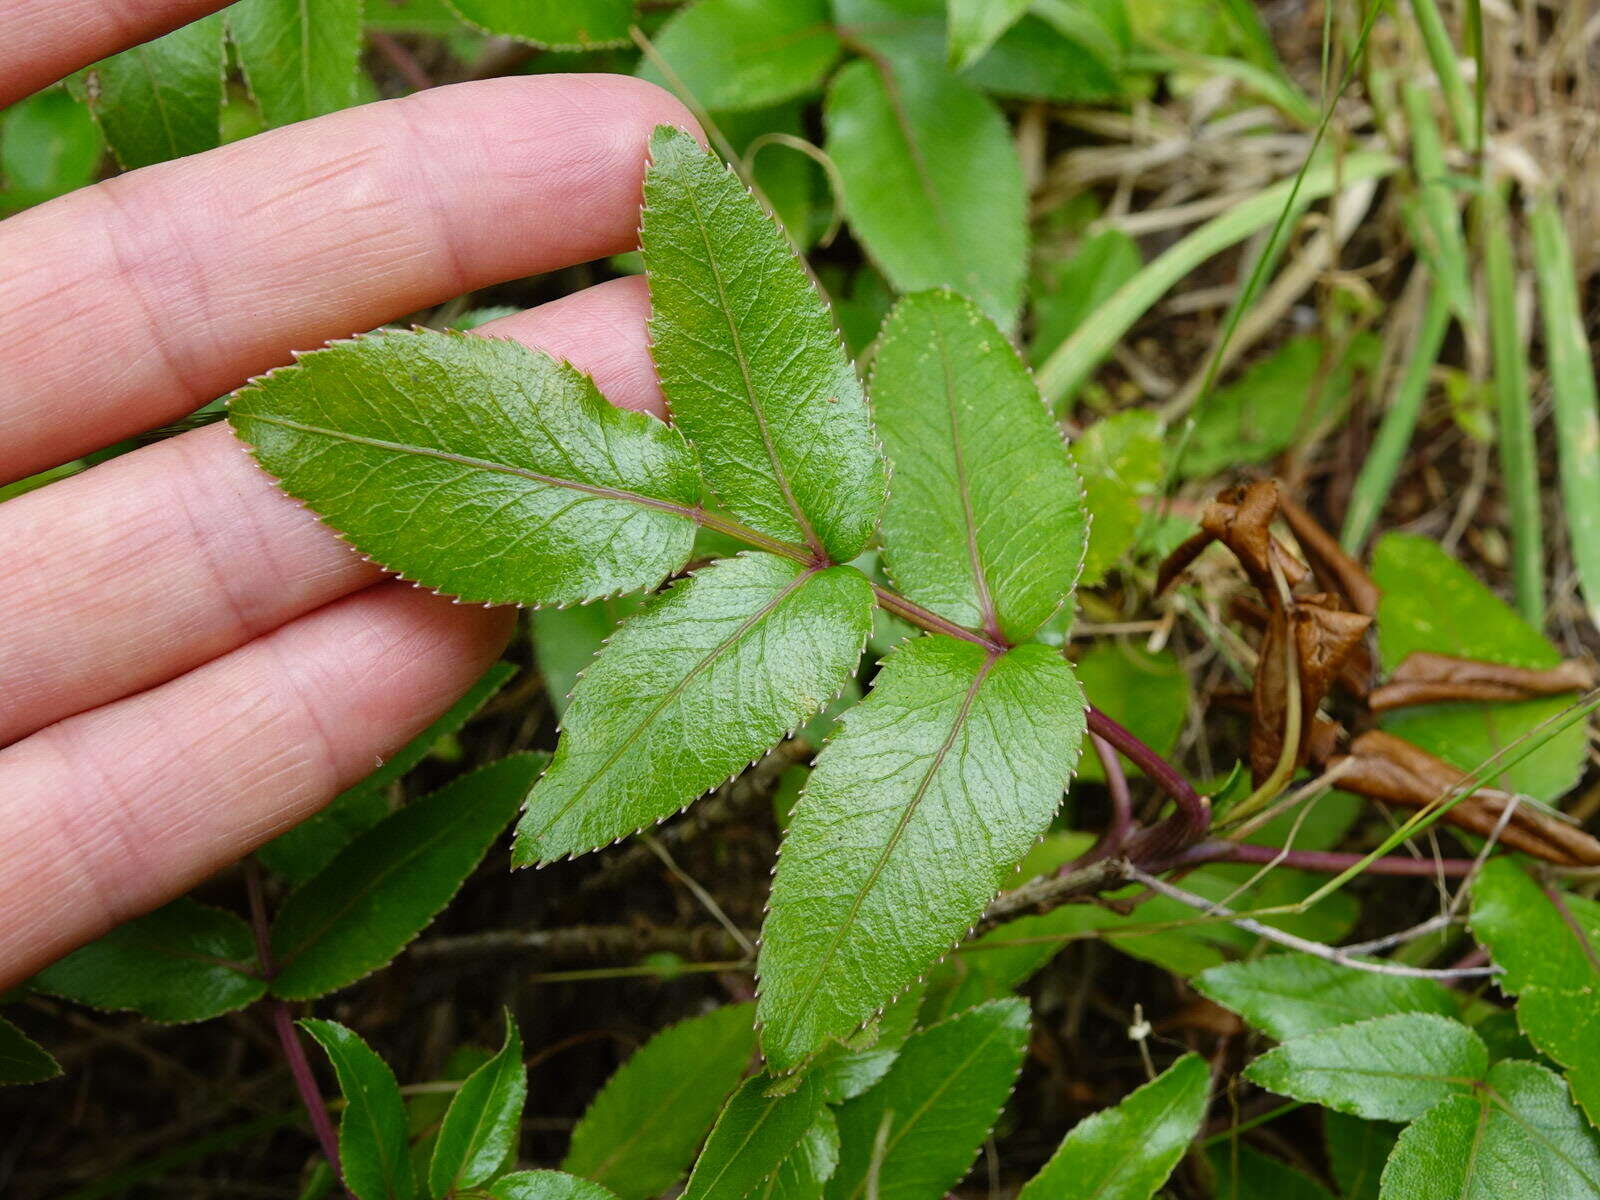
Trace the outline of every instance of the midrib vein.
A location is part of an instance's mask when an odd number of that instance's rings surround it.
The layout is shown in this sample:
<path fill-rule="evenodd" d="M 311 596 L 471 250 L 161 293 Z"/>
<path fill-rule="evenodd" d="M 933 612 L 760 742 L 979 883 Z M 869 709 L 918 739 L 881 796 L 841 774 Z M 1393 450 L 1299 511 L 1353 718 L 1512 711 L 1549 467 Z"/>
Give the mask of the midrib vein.
<path fill-rule="evenodd" d="M 801 1010 L 810 1003 L 843 939 L 858 917 L 860 910 L 904 834 L 966 721 L 976 697 L 989 672 L 998 660 L 999 654 L 990 651 L 964 696 L 947 736 L 934 756 L 872 869 L 867 880 L 855 895 L 849 912 L 840 924 L 795 1006 Z"/>
<path fill-rule="evenodd" d="M 610 770 L 654 722 L 664 707 L 682 694 L 689 685 L 714 662 L 745 637 L 750 630 L 773 613 L 780 604 L 817 573 L 816 567 L 800 573 L 703 657 L 676 683 L 668 689 L 597 768 L 591 771 L 581 786 L 567 801 L 533 836 L 542 839 L 588 792 L 590 788 Z"/>
<path fill-rule="evenodd" d="M 694 213 L 696 227 L 702 238 L 706 263 L 716 287 L 720 308 L 726 322 L 746 395 L 776 483 L 807 544 L 815 551 L 822 552 L 821 543 L 793 493 L 785 468 L 778 456 L 762 405 L 751 377 L 745 348 L 733 315 L 726 287 L 711 241 L 705 216 L 692 187 L 685 184 L 684 192 Z"/>
<path fill-rule="evenodd" d="M 242 420 L 254 420 L 288 429 L 322 436 L 396 453 L 409 454 L 521 478 L 544 485 L 569 489 L 598 497 L 623 501 L 695 519 L 695 510 L 688 506 L 619 488 L 568 479 L 435 448 L 392 441 L 314 425 L 278 416 L 255 413 L 242 413 Z"/>
<path fill-rule="evenodd" d="M 933 329 L 938 346 L 958 489 L 963 515 L 967 553 L 976 591 L 980 616 L 984 631 L 996 640 L 1001 639 L 998 615 L 978 548 L 976 522 L 964 456 L 964 446 L 949 348 L 942 328 L 935 323 Z"/>

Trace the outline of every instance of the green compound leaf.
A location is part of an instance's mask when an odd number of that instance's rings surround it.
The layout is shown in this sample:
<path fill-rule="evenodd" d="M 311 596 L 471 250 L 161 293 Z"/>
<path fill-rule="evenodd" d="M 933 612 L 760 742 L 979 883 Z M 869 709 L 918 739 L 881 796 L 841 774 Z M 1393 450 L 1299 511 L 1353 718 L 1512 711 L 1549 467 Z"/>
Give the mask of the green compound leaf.
<path fill-rule="evenodd" d="M 224 70 L 224 27 L 221 15 L 212 15 L 184 26 L 156 40 L 129 49 L 90 68 L 84 82 L 84 95 L 118 163 L 127 171 L 204 151 L 219 146 Z"/>
<path fill-rule="evenodd" d="M 1373 552 L 1372 574 L 1382 593 L 1377 618 L 1379 655 L 1384 672 L 1392 671 L 1411 651 L 1426 651 L 1532 668 L 1554 667 L 1561 661 L 1558 650 L 1438 545 L 1421 536 L 1393 533 L 1380 538 Z M 1471 771 L 1571 705 L 1576 695 L 1500 704 L 1454 703 L 1409 707 L 1384 715 L 1380 724 L 1464 771 Z M 1481 779 L 1482 784 L 1522 792 L 1544 802 L 1554 801 L 1575 787 L 1585 759 L 1587 739 L 1585 723 L 1577 722 L 1498 775 Z"/>
<path fill-rule="evenodd" d="M 1284 1042 L 1326 1029 L 1381 1016 L 1411 1012 L 1430 1013 L 1445 1017 L 1455 1017 L 1460 1009 L 1450 991 L 1434 980 L 1366 972 L 1303 954 L 1287 953 L 1217 966 L 1195 977 L 1191 983 L 1202 995 L 1240 1015 L 1247 1023 Z"/>
<path fill-rule="evenodd" d="M 1027 369 L 1004 334 L 971 301 L 944 291 L 909 296 L 894 308 L 880 336 L 872 374 L 872 410 L 893 471 L 894 486 L 884 513 L 882 532 L 887 570 L 905 595 L 960 624 L 1015 642 L 1025 640 L 1063 604 L 1081 569 L 1088 531 L 1082 481 Z"/>
<path fill-rule="evenodd" d="M 794 814 L 777 872 L 759 960 L 762 1047 L 775 1070 L 792 1070 L 833 1039 L 843 1039 L 917 979 L 967 931 L 1057 810 L 1078 755 L 1085 719 L 1085 700 L 1068 664 L 1047 646 L 1027 645 L 995 657 L 973 643 L 929 635 L 909 641 L 885 659 L 869 698 L 842 717 L 840 730 L 819 757 Z"/>
<path fill-rule="evenodd" d="M 669 1188 L 683 1176 L 731 1090 L 736 1086 L 754 1047 L 753 1010 L 749 1004 L 729 1005 L 672 1026 L 655 1036 L 612 1075 L 573 1132 L 571 1147 L 561 1169 L 608 1186 L 623 1200 L 645 1200 Z"/>
<path fill-rule="evenodd" d="M 526 1094 L 526 1070 L 522 1058 L 522 1042 L 515 1024 L 507 1011 L 505 1043 L 499 1053 L 467 1078 L 455 1095 L 445 1115 L 435 1143 L 428 1172 L 428 1191 L 438 1200 L 488 1180 L 515 1151 L 519 1138 L 521 1117 Z"/>
<path fill-rule="evenodd" d="M 1516 997 L 1517 1022 L 1537 1049 L 1565 1068 L 1572 1091 L 1592 1122 L 1600 1124 L 1600 904 L 1568 893 L 1559 894 L 1566 916 L 1510 858 L 1493 858 L 1472 882 L 1471 930 L 1502 970 L 1495 983 L 1505 992 Z"/>
<path fill-rule="evenodd" d="M 29 982 L 32 988 L 99 1009 L 135 1011 L 153 1021 L 190 1022 L 209 1019 L 249 1004 L 263 995 L 267 986 L 259 974 L 254 937 L 248 925 L 237 916 L 184 897 L 121 926 L 46 968 Z"/>
<path fill-rule="evenodd" d="M 840 1138 L 837 1123 L 831 1108 L 824 1107 L 818 1115 L 818 1119 L 773 1175 L 750 1194 L 756 1200 L 823 1200 L 826 1185 L 837 1169 L 840 1151 Z"/>
<path fill-rule="evenodd" d="M 576 686 L 551 768 L 532 791 L 518 829 L 514 862 L 518 867 L 594 849 L 667 817 L 740 770 L 817 711 L 845 686 L 857 664 L 872 623 L 871 585 L 852 567 L 816 570 L 764 553 L 750 552 L 708 567 L 653 598 L 615 634 Z"/>
<path fill-rule="evenodd" d="M 652 162 L 646 175 L 641 240 L 651 291 L 653 352 L 673 420 L 694 445 L 707 485 L 732 515 L 772 538 L 819 547 L 838 563 L 855 558 L 872 534 L 885 499 L 885 467 L 873 439 L 865 397 L 823 302 L 787 241 L 738 178 L 684 132 L 660 126 L 651 141 Z"/>
<path fill-rule="evenodd" d="M 699 485 L 691 453 L 678 433 L 646 414 L 617 410 L 574 368 L 510 341 L 420 330 L 374 334 L 314 352 L 234 393 L 229 419 L 265 469 L 361 550 L 387 568 L 443 592 L 479 603 L 566 604 L 655 586 L 685 562 L 692 546 Z"/>
<path fill-rule="evenodd" d="M 703 108 L 714 111 L 739 111 L 771 105 L 808 93 L 819 86 L 841 50 L 826 0 L 701 0 L 679 11 L 658 33 L 653 45 L 674 78 Z M 639 76 L 666 87 L 671 81 L 647 58 L 638 71 Z"/>
<path fill-rule="evenodd" d="M 346 1107 L 339 1124 L 339 1154 L 347 1188 L 360 1200 L 409 1200 L 416 1192 L 408 1151 L 408 1127 L 404 1104 L 393 1071 L 359 1036 L 344 1026 L 328 1020 L 306 1019 L 298 1024 L 323 1047 L 334 1068 Z"/>
<path fill-rule="evenodd" d="M 391 810 L 385 791 L 417 765 L 442 741 L 460 730 L 517 673 L 514 665 L 498 662 L 435 722 L 384 762 L 376 771 L 335 798 L 318 813 L 255 851 L 260 861 L 298 887 L 320 871 L 354 838 L 382 820 Z"/>
<path fill-rule="evenodd" d="M 1097 1112 L 1073 1127 L 1047 1165 L 1022 1190 L 1017 1200 L 1051 1200 L 1068 1195 L 1091 1196 L 1098 1200 L 1148 1200 L 1169 1176 L 1196 1135 L 1207 1108 L 1210 1078 L 1206 1063 L 1199 1055 L 1189 1053 L 1151 1082 L 1138 1088 L 1115 1107 Z"/>
<path fill-rule="evenodd" d="M 1383 1172 L 1381 1200 L 1588 1200 L 1600 1194 L 1600 1139 L 1569 1100 L 1566 1088 L 1557 1075 L 1534 1063 L 1514 1060 L 1495 1064 L 1482 1088 L 1446 1098 L 1402 1133 Z"/>
<path fill-rule="evenodd" d="M 401 809 L 352 842 L 323 871 L 290 895 L 275 920 L 271 946 L 279 971 L 272 984 L 274 994 L 287 999 L 309 999 L 335 991 L 387 964 L 442 910 L 511 819 L 544 761 L 543 754 L 522 754 L 509 757 L 461 777 L 431 795 Z"/>
<path fill-rule="evenodd" d="M 486 1194 L 494 1200 L 617 1200 L 615 1193 L 595 1183 L 558 1171 L 540 1170 L 513 1173 L 502 1177 L 488 1186 Z"/>
<path fill-rule="evenodd" d="M 774 1082 L 770 1076 L 760 1074 L 746 1081 L 729 1099 L 709 1137 L 683 1194 L 683 1200 L 742 1200 L 777 1170 L 800 1145 L 816 1122 L 823 1104 L 823 1088 L 813 1075 L 804 1079 L 798 1088 L 778 1097 L 767 1095 Z"/>
<path fill-rule="evenodd" d="M 14 1025 L 0 1017 L 0 1085 L 26 1084 L 44 1081 L 59 1076 L 63 1071 L 52 1056 Z"/>
<path fill-rule="evenodd" d="M 839 1167 L 826 1189 L 827 1200 L 928 1200 L 942 1195 L 968 1171 L 984 1138 L 989 1134 L 1012 1088 L 1025 1051 L 1029 1025 L 1027 1002 L 1010 998 L 985 1004 L 913 1035 L 880 1085 L 837 1110 L 841 1147 Z M 878 1164 L 875 1188 L 870 1179 L 875 1158 Z"/>
<path fill-rule="evenodd" d="M 549 49 L 587 50 L 626 43 L 633 16 L 634 0 L 446 0 L 447 4 L 467 22 L 488 33 L 510 37 Z"/>
<path fill-rule="evenodd" d="M 1265 1089 L 1299 1100 L 1320 1104 L 1346 1114 L 1380 1120 L 1405 1121 L 1417 1118 L 1439 1101 L 1468 1091 L 1488 1067 L 1488 1053 L 1479 1035 L 1461 1023 L 1434 1014 L 1405 1013 L 1352 1023 L 1292 1040 L 1253 1061 L 1243 1076 Z"/>
<path fill-rule="evenodd" d="M 247 84 L 269 128 L 316 117 L 351 105 L 356 100 L 356 75 L 362 40 L 363 0 L 242 0 L 227 10 L 227 22 Z"/>
<path fill-rule="evenodd" d="M 891 283 L 902 293 L 948 286 L 974 299 L 990 317 L 1009 330 L 1022 298 L 1027 242 L 1024 180 L 1007 123 L 998 108 L 980 92 L 950 74 L 936 61 L 907 58 L 890 67 L 883 61 L 856 60 L 839 71 L 829 89 L 825 104 L 826 151 L 837 167 L 844 186 L 843 204 L 853 230 Z"/>

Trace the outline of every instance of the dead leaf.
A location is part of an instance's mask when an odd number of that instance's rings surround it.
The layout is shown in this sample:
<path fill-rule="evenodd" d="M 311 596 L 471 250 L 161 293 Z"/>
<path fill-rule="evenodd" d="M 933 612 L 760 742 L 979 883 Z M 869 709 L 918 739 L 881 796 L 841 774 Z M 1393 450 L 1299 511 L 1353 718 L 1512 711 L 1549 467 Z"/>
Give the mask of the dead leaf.
<path fill-rule="evenodd" d="M 1379 713 L 1410 705 L 1455 701 L 1506 702 L 1591 689 L 1597 684 L 1594 668 L 1583 660 L 1569 659 L 1552 668 L 1536 670 L 1418 651 L 1410 654 L 1401 662 L 1384 685 L 1373 690 L 1368 698 L 1372 710 Z"/>

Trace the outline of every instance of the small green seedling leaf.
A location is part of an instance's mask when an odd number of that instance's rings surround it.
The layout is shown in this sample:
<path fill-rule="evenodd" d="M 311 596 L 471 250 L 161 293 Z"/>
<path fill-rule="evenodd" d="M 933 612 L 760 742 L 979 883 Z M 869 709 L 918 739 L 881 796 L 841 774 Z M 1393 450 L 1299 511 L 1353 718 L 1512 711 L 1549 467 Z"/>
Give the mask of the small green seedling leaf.
<path fill-rule="evenodd" d="M 467 1078 L 452 1100 L 439 1131 L 428 1172 L 428 1188 L 435 1200 L 440 1200 L 490 1179 L 516 1149 L 526 1091 L 526 1070 L 522 1058 L 522 1042 L 515 1024 L 507 1011 L 505 1043 L 498 1054 Z"/>
<path fill-rule="evenodd" d="M 1005 329 L 1014 326 L 1024 284 L 1027 243 L 1025 188 L 1021 167 L 1006 121 L 992 101 L 934 61 L 909 57 L 893 62 L 856 60 L 836 73 L 825 102 L 826 151 L 837 167 L 844 186 L 843 202 L 852 228 L 888 280 L 902 293 L 949 286 L 968 296 Z"/>
<path fill-rule="evenodd" d="M 62 1072 L 61 1067 L 51 1055 L 9 1021 L 0 1017 L 0 1086 L 40 1082 L 59 1076 Z"/>
<path fill-rule="evenodd" d="M 752 552 L 717 562 L 652 599 L 616 633 L 576 686 L 551 768 L 530 794 L 519 828 L 514 863 L 521 866 L 595 849 L 670 815 L 748 765 L 841 690 L 854 672 L 870 629 L 873 602 L 870 584 L 852 567 L 808 568 L 770 554 Z"/>
<path fill-rule="evenodd" d="M 840 46 L 826 0 L 700 0 L 679 10 L 658 32 L 653 47 L 672 75 L 669 80 L 649 57 L 640 65 L 639 76 L 664 86 L 678 85 L 705 108 L 714 111 L 741 111 L 775 104 L 816 90 L 839 55 Z"/>
<path fill-rule="evenodd" d="M 1535 1046 L 1564 1068 L 1574 1096 L 1594 1123 L 1600 1124 L 1600 903 L 1564 892 L 1559 895 L 1565 916 L 1512 859 L 1498 858 L 1491 860 L 1472 882 L 1471 929 L 1502 971 L 1495 982 L 1505 992 L 1516 997 L 1517 1022 Z"/>
<path fill-rule="evenodd" d="M 701 1153 L 683 1195 L 683 1200 L 742 1200 L 777 1170 L 800 1145 L 816 1122 L 823 1104 L 823 1088 L 813 1075 L 804 1079 L 798 1088 L 779 1096 L 767 1095 L 774 1081 L 764 1074 L 748 1079 L 728 1100 Z"/>
<path fill-rule="evenodd" d="M 350 844 L 322 872 L 291 894 L 278 914 L 272 930 L 272 949 L 279 971 L 272 984 L 274 994 L 287 999 L 311 999 L 346 986 L 388 963 L 442 910 L 511 819 L 545 759 L 541 754 L 514 755 L 461 777 L 431 795 L 397 811 Z"/>
<path fill-rule="evenodd" d="M 1205 1060 L 1189 1053 L 1151 1082 L 1139 1088 L 1114 1107 L 1096 1113 L 1074 1126 L 1045 1167 L 1022 1189 L 1017 1200 L 1050 1200 L 1071 1195 L 1091 1196 L 1099 1200 L 1148 1200 L 1170 1175 L 1196 1135 L 1207 1108 L 1210 1079 Z"/>
<path fill-rule="evenodd" d="M 222 17 L 215 14 L 183 26 L 155 40 L 131 48 L 90 68 L 83 84 L 84 95 L 118 163 L 127 171 L 211 149 L 219 145 L 224 71 L 224 29 Z"/>
<path fill-rule="evenodd" d="M 627 43 L 635 0 L 446 0 L 449 6 L 469 23 L 486 32 L 509 37 L 548 49 L 587 50 Z"/>
<path fill-rule="evenodd" d="M 960 624 L 1014 642 L 1025 640 L 1063 604 L 1077 581 L 1088 533 L 1082 481 L 1026 367 L 1002 331 L 968 300 L 946 291 L 909 296 L 894 308 L 880 336 L 872 374 L 871 407 L 893 471 L 894 484 L 881 526 L 886 567 L 903 595 Z"/>
<path fill-rule="evenodd" d="M 609 1079 L 574 1130 L 571 1147 L 562 1169 L 612 1188 L 622 1200 L 647 1200 L 680 1180 L 727 1097 L 740 1078 L 754 1046 L 753 1011 L 749 1004 L 726 1006 L 671 1027 L 656 1035 Z"/>
<path fill-rule="evenodd" d="M 134 1011 L 154 1021 L 189 1022 L 209 1019 L 244 1006 L 263 996 L 267 987 L 260 973 L 254 937 L 248 925 L 237 916 L 184 897 L 121 926 L 46 968 L 29 982 L 37 990 L 100 1009 Z"/>
<path fill-rule="evenodd" d="M 454 704 L 432 724 L 359 783 L 346 790 L 315 815 L 255 851 L 262 863 L 295 885 L 302 884 L 323 869 L 350 841 L 382 820 L 391 811 L 385 791 L 417 766 L 442 740 L 458 732 L 517 673 L 513 664 L 498 662 Z"/>
<path fill-rule="evenodd" d="M 1381 1200 L 1502 1200 L 1507 1197 L 1531 1200 L 1590 1200 L 1600 1193 L 1600 1139 L 1570 1102 L 1566 1087 L 1556 1074 L 1532 1062 L 1512 1060 L 1495 1064 L 1480 1088 L 1445 1098 L 1401 1133 L 1382 1176 Z"/>
<path fill-rule="evenodd" d="M 772 539 L 811 546 L 839 563 L 856 557 L 870 538 L 885 501 L 885 468 L 873 438 L 864 394 L 823 302 L 789 244 L 741 181 L 686 133 L 661 126 L 652 137 L 641 238 L 651 289 L 653 352 L 673 420 L 694 445 L 707 485 L 731 514 Z"/>
<path fill-rule="evenodd" d="M 1045 646 L 1027 645 L 997 656 L 970 642 L 929 636 L 907 642 L 885 660 L 869 698 L 842 718 L 840 731 L 819 756 L 791 823 L 778 868 L 759 963 L 763 1051 L 777 1070 L 793 1069 L 832 1040 L 845 1038 L 921 975 L 967 931 L 1053 816 L 1076 761 L 1086 718 L 1082 693 L 1065 660 Z"/>
<path fill-rule="evenodd" d="M 356 73 L 362 42 L 363 0 L 241 0 L 226 11 L 228 25 L 247 84 L 269 128 L 309 119 L 352 105 L 356 98 Z"/>
<path fill-rule="evenodd" d="M 829 1200 L 922 1200 L 942 1196 L 965 1175 L 1010 1093 L 1025 1052 L 1029 1026 L 1028 1005 L 1020 999 L 1006 999 L 985 1004 L 911 1036 L 882 1083 L 836 1110 L 841 1142 L 839 1166 L 827 1189 Z"/>
<path fill-rule="evenodd" d="M 493 1200 L 617 1200 L 615 1193 L 596 1183 L 558 1171 L 540 1170 L 519 1172 L 500 1177 L 489 1185 L 485 1194 Z"/>
<path fill-rule="evenodd" d="M 1377 617 L 1379 655 L 1384 672 L 1392 671 L 1411 651 L 1425 651 L 1531 668 L 1553 667 L 1561 661 L 1558 650 L 1436 543 L 1417 535 L 1390 533 L 1379 540 L 1373 551 L 1372 576 L 1382 592 Z M 1454 703 L 1419 706 L 1387 713 L 1380 722 L 1385 729 L 1414 742 L 1463 771 L 1472 771 L 1571 705 L 1575 696 L 1551 697 L 1505 704 Z M 1497 776 L 1483 779 L 1482 784 L 1521 792 L 1543 802 L 1555 801 L 1575 786 L 1585 760 L 1587 733 L 1583 723 L 1576 723 Z"/>
<path fill-rule="evenodd" d="M 344 1026 L 328 1020 L 308 1019 L 300 1022 L 301 1027 L 320 1044 L 333 1065 L 346 1106 L 339 1125 L 339 1155 L 346 1185 L 358 1200 L 409 1200 L 416 1192 L 408 1152 L 407 1118 L 398 1085 L 391 1069 L 359 1036 Z"/>
<path fill-rule="evenodd" d="M 1205 971 L 1190 982 L 1203 996 L 1239 1014 L 1245 1021 L 1279 1041 L 1287 1041 L 1338 1026 L 1386 1015 L 1417 1012 L 1453 1018 L 1460 1010 L 1451 993 L 1437 981 L 1362 971 L 1303 954 L 1289 953 L 1222 965 Z"/>
<path fill-rule="evenodd" d="M 229 418 L 264 468 L 366 554 L 407 578 L 474 603 L 567 604 L 655 586 L 685 562 L 692 546 L 699 485 L 690 451 L 676 431 L 647 415 L 607 405 L 590 380 L 570 366 L 508 340 L 417 330 L 374 334 L 314 352 L 234 393 Z"/>
<path fill-rule="evenodd" d="M 1442 1099 L 1469 1092 L 1488 1067 L 1487 1050 L 1475 1031 L 1456 1021 L 1429 1013 L 1403 1013 L 1352 1023 L 1292 1040 L 1255 1060 L 1244 1072 L 1245 1079 L 1276 1093 L 1371 1120 L 1413 1121 Z"/>
<path fill-rule="evenodd" d="M 756 1200 L 824 1200 L 826 1185 L 838 1168 L 840 1143 L 837 1121 L 831 1108 L 825 1107 L 818 1113 L 818 1119 L 773 1175 L 750 1194 Z"/>

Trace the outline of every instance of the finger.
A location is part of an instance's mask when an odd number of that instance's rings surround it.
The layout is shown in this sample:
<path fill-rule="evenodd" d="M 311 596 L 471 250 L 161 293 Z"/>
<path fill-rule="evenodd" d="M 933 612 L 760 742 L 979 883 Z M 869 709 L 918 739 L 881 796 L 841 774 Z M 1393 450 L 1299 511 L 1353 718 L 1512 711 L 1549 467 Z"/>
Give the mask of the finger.
<path fill-rule="evenodd" d="M 0 279 L 0 357 L 0 479 L 20 476 L 187 412 L 303 348 L 360 330 L 479 287 L 624 250 L 635 244 L 648 135 L 656 123 L 689 123 L 687 112 L 664 91 L 628 77 L 584 75 L 508 78 L 440 88 L 278 130 L 192 158 L 146 168 L 40 206 L 0 225 L 0 262 L 18 265 Z"/>
<path fill-rule="evenodd" d="M 0 506 L 0 681 L 0 747 L 67 716 L 164 682 L 378 578 L 378 570 L 272 483 L 225 426 L 212 426 L 160 442 Z M 486 326 L 482 332 L 511 336 L 568 360 L 589 373 L 612 402 L 631 408 L 661 407 L 644 330 L 649 303 L 641 279 L 614 281 Z"/>
<path fill-rule="evenodd" d="M 0 876 L 0 990 L 117 923 L 171 899 L 316 810 L 423 729 L 493 662 L 513 626 L 514 610 L 461 607 L 403 583 L 385 582 L 334 603 L 158 688 L 55 724 L 0 753 L 0 841 L 7 849 Z"/>
<path fill-rule="evenodd" d="M 150 40 L 225 6 L 225 0 L 11 0 L 0 6 L 0 109 L 79 69 L 126 48 Z"/>

